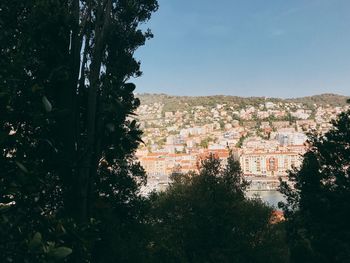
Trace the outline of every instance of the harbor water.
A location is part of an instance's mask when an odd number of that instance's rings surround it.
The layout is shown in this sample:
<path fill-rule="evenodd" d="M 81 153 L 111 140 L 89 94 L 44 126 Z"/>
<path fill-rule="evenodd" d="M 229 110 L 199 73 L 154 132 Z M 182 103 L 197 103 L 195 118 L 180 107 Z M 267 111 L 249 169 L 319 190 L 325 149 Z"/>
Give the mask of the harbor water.
<path fill-rule="evenodd" d="M 271 206 L 277 209 L 278 207 L 278 202 L 284 202 L 285 200 L 284 196 L 279 192 L 276 190 L 269 190 L 267 191 L 247 191 L 247 193 L 246 194 L 248 198 L 252 198 L 257 197 L 261 199 L 263 201 L 267 203 Z"/>

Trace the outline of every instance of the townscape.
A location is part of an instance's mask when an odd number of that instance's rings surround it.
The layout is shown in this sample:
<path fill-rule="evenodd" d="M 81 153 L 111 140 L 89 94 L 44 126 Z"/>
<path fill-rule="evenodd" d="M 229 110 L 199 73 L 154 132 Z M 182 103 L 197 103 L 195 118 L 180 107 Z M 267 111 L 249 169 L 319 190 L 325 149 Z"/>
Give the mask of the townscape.
<path fill-rule="evenodd" d="M 350 253 L 350 128 L 349 49 L 350 1 L 248 1 L 82 0 L 32 0 L 24 1 L 0 0 L 0 263 L 109 263 L 113 262 L 128 263 L 349 263 Z"/>
<path fill-rule="evenodd" d="M 148 94 L 139 96 L 143 102 L 137 112 L 144 134 L 142 138 L 144 142 L 137 151 L 137 155 L 148 176 L 148 183 L 142 192 L 147 193 L 153 190 L 164 190 L 169 183 L 169 176 L 173 173 L 186 173 L 190 171 L 198 171 L 199 160 L 203 159 L 211 153 L 220 158 L 225 166 L 230 151 L 240 163 L 242 171 L 247 180 L 251 181 L 250 190 L 275 190 L 279 184 L 279 178 L 286 179 L 289 170 L 299 167 L 302 162 L 301 156 L 306 152 L 307 132 L 314 132 L 322 134 L 328 131 L 331 126 L 330 121 L 340 113 L 350 107 L 345 104 L 336 104 L 335 100 L 343 96 L 328 94 L 292 101 L 279 99 L 259 98 L 240 99 L 240 105 L 236 102 L 237 98 L 227 96 L 224 104 L 222 98 L 215 96 L 203 98 L 199 97 L 195 104 L 190 98 L 183 100 L 183 105 L 169 105 L 166 100 L 175 98 L 181 102 L 179 98 L 161 95 L 153 95 L 151 99 Z M 314 99 L 314 103 L 310 103 L 310 98 Z"/>

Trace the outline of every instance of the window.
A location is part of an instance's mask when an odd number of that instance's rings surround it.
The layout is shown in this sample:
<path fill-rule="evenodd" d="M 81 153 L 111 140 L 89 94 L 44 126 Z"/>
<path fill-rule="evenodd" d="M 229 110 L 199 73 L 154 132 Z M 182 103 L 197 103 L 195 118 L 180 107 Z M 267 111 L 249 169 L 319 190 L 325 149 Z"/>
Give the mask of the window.
<path fill-rule="evenodd" d="M 259 157 L 256 159 L 256 168 L 257 172 L 261 172 L 261 161 Z"/>
<path fill-rule="evenodd" d="M 276 165 L 277 163 L 275 158 L 271 157 L 268 161 L 268 170 L 270 171 L 274 171 L 276 169 Z"/>

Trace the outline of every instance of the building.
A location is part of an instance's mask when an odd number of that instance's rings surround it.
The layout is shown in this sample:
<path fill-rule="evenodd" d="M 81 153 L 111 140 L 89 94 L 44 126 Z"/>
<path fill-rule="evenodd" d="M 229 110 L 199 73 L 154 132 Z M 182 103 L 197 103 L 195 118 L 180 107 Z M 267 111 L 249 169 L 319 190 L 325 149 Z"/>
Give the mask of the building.
<path fill-rule="evenodd" d="M 294 167 L 299 167 L 301 163 L 301 157 L 299 151 L 277 151 L 273 152 L 255 151 L 251 151 L 245 152 L 243 151 L 240 156 L 240 160 L 241 168 L 245 176 L 266 177 L 272 177 L 287 176 L 288 170 L 290 170 Z"/>

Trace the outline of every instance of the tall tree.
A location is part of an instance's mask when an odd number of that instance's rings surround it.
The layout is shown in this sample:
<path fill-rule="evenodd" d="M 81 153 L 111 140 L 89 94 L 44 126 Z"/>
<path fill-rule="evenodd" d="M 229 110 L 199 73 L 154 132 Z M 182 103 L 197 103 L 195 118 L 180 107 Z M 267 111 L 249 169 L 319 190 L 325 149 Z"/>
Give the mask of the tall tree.
<path fill-rule="evenodd" d="M 336 120 L 332 121 L 333 126 L 330 131 L 323 135 L 314 134 L 309 137 L 309 150 L 303 155 L 304 159 L 301 168 L 291 172 L 289 176 L 292 186 L 286 183 L 281 183 L 281 191 L 286 197 L 287 202 L 281 204 L 287 219 L 287 229 L 293 262 L 348 262 L 350 257 L 350 230 L 348 218 L 350 207 L 350 110 L 340 114 Z"/>
<path fill-rule="evenodd" d="M 231 156 L 226 167 L 222 167 L 220 160 L 211 155 L 208 159 L 203 160 L 199 174 L 192 173 L 188 174 L 174 174 L 172 183 L 165 192 L 154 194 L 151 198 L 152 210 L 150 219 L 154 228 L 154 236 L 149 249 L 151 253 L 152 262 L 285 262 L 288 254 L 281 235 L 275 231 L 275 227 L 269 223 L 272 209 L 258 200 L 251 200 L 245 199 L 244 192 L 248 183 L 243 179 L 239 164 Z"/>
<path fill-rule="evenodd" d="M 113 208 L 121 214 L 121 208 L 131 207 L 131 200 L 136 199 L 138 186 L 144 181 L 144 171 L 132 156 L 140 140 L 141 133 L 135 120 L 131 118 L 140 101 L 132 95 L 136 85 L 127 82 L 132 77 L 141 76 L 140 63 L 133 57 L 134 51 L 153 35 L 149 30 L 143 31 L 138 27 L 145 22 L 158 7 L 157 0 L 5 0 L 0 2 L 0 111 L 0 156 L 1 176 L 0 203 L 13 204 L 6 207 L 6 219 L 0 222 L 11 222 L 11 229 L 24 240 L 22 233 L 35 232 L 35 228 L 49 218 L 71 218 L 80 223 L 89 223 L 90 219 L 101 215 L 102 206 L 108 207 L 113 203 Z M 4 241 L 4 248 L 12 243 Z M 18 229 L 27 227 L 26 231 Z"/>

